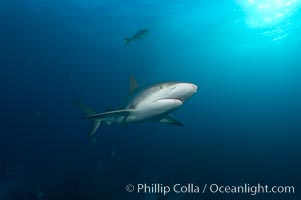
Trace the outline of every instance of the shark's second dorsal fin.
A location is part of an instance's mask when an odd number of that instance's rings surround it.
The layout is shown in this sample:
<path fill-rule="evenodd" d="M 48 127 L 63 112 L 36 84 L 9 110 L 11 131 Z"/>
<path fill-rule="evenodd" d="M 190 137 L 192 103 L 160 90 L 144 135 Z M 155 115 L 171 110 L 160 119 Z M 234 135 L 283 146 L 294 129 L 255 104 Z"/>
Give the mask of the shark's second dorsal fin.
<path fill-rule="evenodd" d="M 138 83 L 134 77 L 131 77 L 130 80 L 130 87 L 129 94 L 131 94 L 139 87 Z"/>

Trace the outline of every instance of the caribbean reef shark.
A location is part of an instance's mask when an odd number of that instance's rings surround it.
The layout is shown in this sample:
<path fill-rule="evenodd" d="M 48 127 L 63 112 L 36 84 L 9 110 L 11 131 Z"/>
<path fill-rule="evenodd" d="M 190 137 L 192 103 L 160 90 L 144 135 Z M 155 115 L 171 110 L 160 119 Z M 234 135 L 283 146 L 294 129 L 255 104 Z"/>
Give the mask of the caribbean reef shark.
<path fill-rule="evenodd" d="M 134 123 L 150 121 L 170 124 L 178 126 L 183 126 L 183 124 L 173 117 L 171 113 L 178 109 L 192 96 L 197 92 L 197 87 L 194 83 L 178 82 L 166 82 L 154 84 L 144 88 L 139 88 L 137 81 L 133 78 L 130 79 L 130 93 L 129 100 L 124 109 L 100 113 L 97 113 L 87 106 L 76 100 L 75 100 L 86 116 L 83 118 L 91 120 L 92 125 L 88 135 L 92 137 L 101 124 L 111 125 L 113 123 L 126 125 Z"/>

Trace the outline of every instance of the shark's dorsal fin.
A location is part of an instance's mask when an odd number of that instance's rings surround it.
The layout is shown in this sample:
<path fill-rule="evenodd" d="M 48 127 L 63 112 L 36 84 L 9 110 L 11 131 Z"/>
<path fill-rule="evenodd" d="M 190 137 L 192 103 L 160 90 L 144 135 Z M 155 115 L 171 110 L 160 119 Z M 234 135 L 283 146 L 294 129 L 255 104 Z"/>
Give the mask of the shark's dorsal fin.
<path fill-rule="evenodd" d="M 130 85 L 129 94 L 131 94 L 139 87 L 138 83 L 134 77 L 131 77 L 130 80 Z"/>

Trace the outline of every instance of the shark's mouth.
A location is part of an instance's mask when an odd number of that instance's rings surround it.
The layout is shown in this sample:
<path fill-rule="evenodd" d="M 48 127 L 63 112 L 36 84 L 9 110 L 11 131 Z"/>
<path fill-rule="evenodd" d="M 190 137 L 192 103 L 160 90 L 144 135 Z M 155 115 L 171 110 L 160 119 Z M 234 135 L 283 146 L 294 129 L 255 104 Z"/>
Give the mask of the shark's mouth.
<path fill-rule="evenodd" d="M 180 98 L 170 98 L 172 99 L 182 101 L 180 102 L 184 103 L 184 100 Z"/>
<path fill-rule="evenodd" d="M 156 101 L 165 100 L 178 100 L 182 102 L 183 104 L 184 102 L 184 100 L 180 98 L 161 98 L 156 100 L 155 99 L 155 103 Z"/>

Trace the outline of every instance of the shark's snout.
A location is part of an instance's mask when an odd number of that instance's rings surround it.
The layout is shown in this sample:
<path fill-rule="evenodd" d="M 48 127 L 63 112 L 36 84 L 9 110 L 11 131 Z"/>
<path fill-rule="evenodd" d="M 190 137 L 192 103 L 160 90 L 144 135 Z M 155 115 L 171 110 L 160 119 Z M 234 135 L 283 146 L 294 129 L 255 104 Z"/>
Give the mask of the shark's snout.
<path fill-rule="evenodd" d="M 196 93 L 198 88 L 198 86 L 194 84 L 191 84 L 192 88 L 193 86 L 194 93 Z"/>
<path fill-rule="evenodd" d="M 184 102 L 194 94 L 197 92 L 197 85 L 190 83 L 179 83 L 174 86 L 172 91 L 177 98 L 180 99 L 181 99 L 182 102 Z"/>
<path fill-rule="evenodd" d="M 196 93 L 198 88 L 198 86 L 192 83 L 180 83 L 177 85 L 177 89 L 178 87 L 180 91 L 181 89 L 183 92 L 192 93 Z"/>

